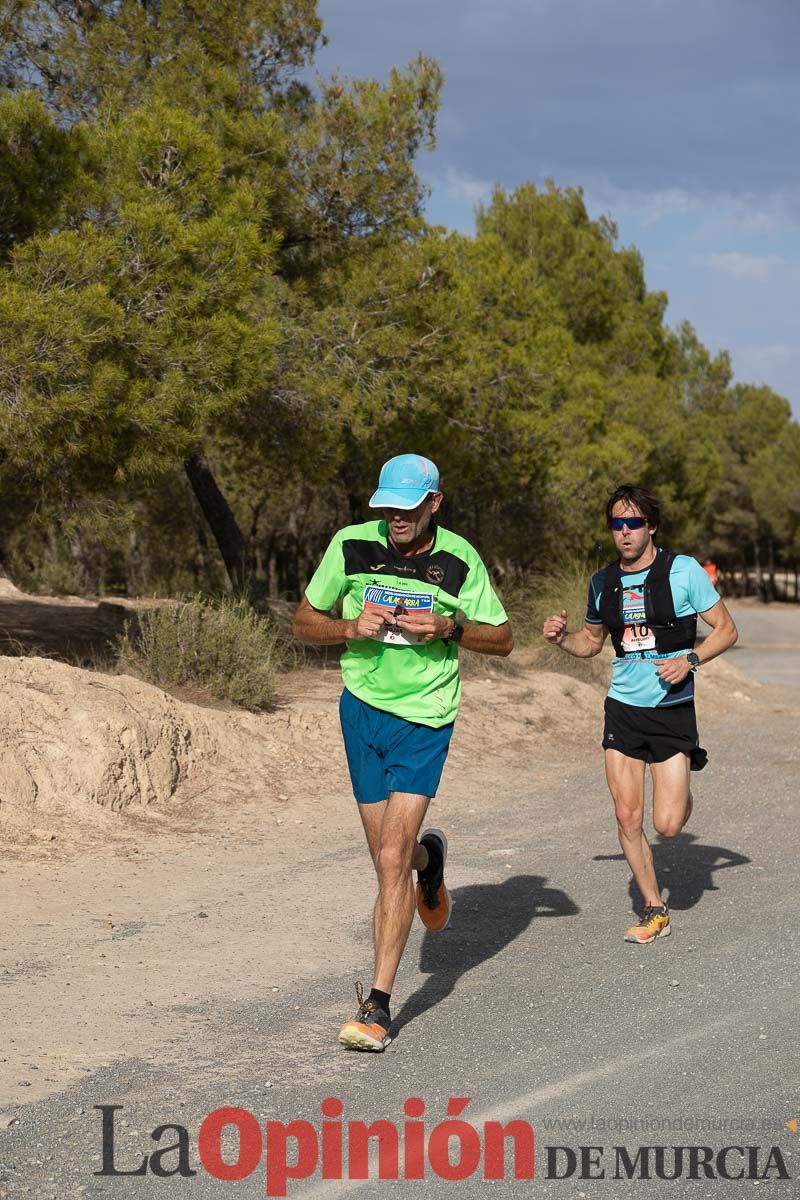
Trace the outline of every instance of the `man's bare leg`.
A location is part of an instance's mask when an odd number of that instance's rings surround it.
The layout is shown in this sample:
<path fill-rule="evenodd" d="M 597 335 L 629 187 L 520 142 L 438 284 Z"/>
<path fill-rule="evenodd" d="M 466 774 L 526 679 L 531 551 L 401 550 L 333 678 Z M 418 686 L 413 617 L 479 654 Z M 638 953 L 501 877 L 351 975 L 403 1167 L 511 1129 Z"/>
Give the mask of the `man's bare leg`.
<path fill-rule="evenodd" d="M 674 837 L 682 830 L 691 812 L 690 779 L 690 756 L 680 751 L 664 762 L 650 764 L 653 781 L 653 824 L 658 833 L 666 837 Z"/>
<path fill-rule="evenodd" d="M 633 875 L 642 894 L 645 906 L 661 906 L 662 901 L 655 874 L 651 850 L 643 829 L 645 778 L 645 762 L 626 756 L 617 750 L 607 749 L 605 753 L 606 776 L 615 807 L 620 845 Z"/>
<path fill-rule="evenodd" d="M 379 803 L 358 806 L 379 883 L 379 891 L 375 906 L 373 920 L 375 955 L 375 969 L 373 987 L 390 994 L 413 920 L 415 904 L 412 870 L 422 871 L 428 863 L 427 850 L 417 842 L 417 837 L 430 801 L 430 797 L 393 791 L 387 800 Z"/>

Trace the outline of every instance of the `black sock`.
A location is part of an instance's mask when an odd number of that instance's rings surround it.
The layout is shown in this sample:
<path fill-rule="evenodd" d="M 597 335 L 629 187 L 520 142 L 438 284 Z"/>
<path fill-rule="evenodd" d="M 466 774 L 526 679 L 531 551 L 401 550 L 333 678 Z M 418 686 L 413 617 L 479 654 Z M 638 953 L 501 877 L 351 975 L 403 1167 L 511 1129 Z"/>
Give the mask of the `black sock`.
<path fill-rule="evenodd" d="M 418 873 L 419 877 L 429 879 L 437 874 L 442 865 L 442 855 L 440 845 L 438 838 L 432 838 L 424 843 L 426 849 L 428 853 L 428 863 L 424 870 Z"/>
<path fill-rule="evenodd" d="M 390 1018 L 390 995 L 373 987 L 371 990 L 367 999 L 384 1012 Z"/>

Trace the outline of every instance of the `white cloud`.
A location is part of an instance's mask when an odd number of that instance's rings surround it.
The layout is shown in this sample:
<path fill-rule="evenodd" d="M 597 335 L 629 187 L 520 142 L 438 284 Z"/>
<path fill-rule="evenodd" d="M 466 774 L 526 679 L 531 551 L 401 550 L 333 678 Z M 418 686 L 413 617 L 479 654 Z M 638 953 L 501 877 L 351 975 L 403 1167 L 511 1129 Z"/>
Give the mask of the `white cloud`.
<path fill-rule="evenodd" d="M 768 235 L 800 226 L 800 186 L 787 186 L 762 195 L 746 191 L 738 193 L 703 190 L 691 191 L 685 188 L 647 189 L 626 188 L 613 183 L 609 177 L 594 177 L 583 185 L 587 201 L 593 211 L 604 211 L 616 218 L 633 217 L 646 229 L 669 217 L 693 215 L 704 219 L 710 229 L 723 230 L 754 235 Z"/>
<path fill-rule="evenodd" d="M 708 264 L 735 278 L 752 281 L 765 282 L 775 269 L 787 265 L 784 259 L 777 255 L 756 255 L 735 251 L 722 254 L 715 254 L 708 257 Z"/>
<path fill-rule="evenodd" d="M 699 198 L 686 190 L 678 188 L 651 190 L 623 188 L 615 185 L 608 179 L 594 181 L 584 186 L 585 195 L 591 209 L 605 211 L 614 218 L 618 217 L 633 216 L 645 227 L 653 226 L 666 217 L 692 212 L 700 206 Z"/>
<path fill-rule="evenodd" d="M 445 177 L 444 185 L 448 195 L 455 200 L 472 204 L 485 203 L 491 199 L 494 185 L 486 180 L 473 177 L 453 167 L 448 167 Z"/>
<path fill-rule="evenodd" d="M 788 366 L 800 364 L 800 353 L 797 347 L 782 343 L 769 344 L 771 345 L 742 347 L 737 353 L 737 363 L 752 375 L 763 373 L 769 373 Z"/>

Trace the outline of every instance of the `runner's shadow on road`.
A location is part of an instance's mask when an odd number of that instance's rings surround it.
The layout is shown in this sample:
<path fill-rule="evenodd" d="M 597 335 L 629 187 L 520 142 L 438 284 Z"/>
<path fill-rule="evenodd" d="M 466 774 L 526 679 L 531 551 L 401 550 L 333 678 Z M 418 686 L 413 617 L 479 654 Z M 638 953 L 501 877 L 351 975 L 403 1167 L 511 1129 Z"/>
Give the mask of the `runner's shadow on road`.
<path fill-rule="evenodd" d="M 574 902 L 561 889 L 545 887 L 546 877 L 531 875 L 510 877 L 499 884 L 471 885 L 452 890 L 453 912 L 450 928 L 440 933 L 426 932 L 422 942 L 419 969 L 429 976 L 419 989 L 408 998 L 393 1021 L 394 1030 L 398 1031 L 449 996 L 463 975 L 496 955 L 518 937 L 536 917 L 574 916 L 580 911 Z"/>
<path fill-rule="evenodd" d="M 714 871 L 748 864 L 752 861 L 746 856 L 722 847 L 703 844 L 695 834 L 684 832 L 671 839 L 658 838 L 651 845 L 657 880 L 667 893 L 664 900 L 672 910 L 688 910 L 699 903 L 705 892 L 719 890 L 714 881 Z M 629 893 L 635 911 L 642 912 L 643 898 L 632 876 L 629 885 Z M 620 853 L 613 855 L 596 855 L 594 861 L 624 861 L 624 856 Z"/>

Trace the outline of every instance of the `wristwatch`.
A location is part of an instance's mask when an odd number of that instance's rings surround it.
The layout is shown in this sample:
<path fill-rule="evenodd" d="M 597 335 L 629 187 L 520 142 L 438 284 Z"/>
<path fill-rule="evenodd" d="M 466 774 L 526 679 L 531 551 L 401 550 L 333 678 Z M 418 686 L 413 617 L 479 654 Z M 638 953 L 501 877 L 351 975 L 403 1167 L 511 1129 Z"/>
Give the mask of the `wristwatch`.
<path fill-rule="evenodd" d="M 690 651 L 686 656 L 691 671 L 695 672 L 701 664 L 699 657 L 696 652 Z"/>
<path fill-rule="evenodd" d="M 447 635 L 441 639 L 446 644 L 453 642 L 459 643 L 464 633 L 464 626 L 456 620 L 453 620 L 453 627 L 448 635 Z"/>

